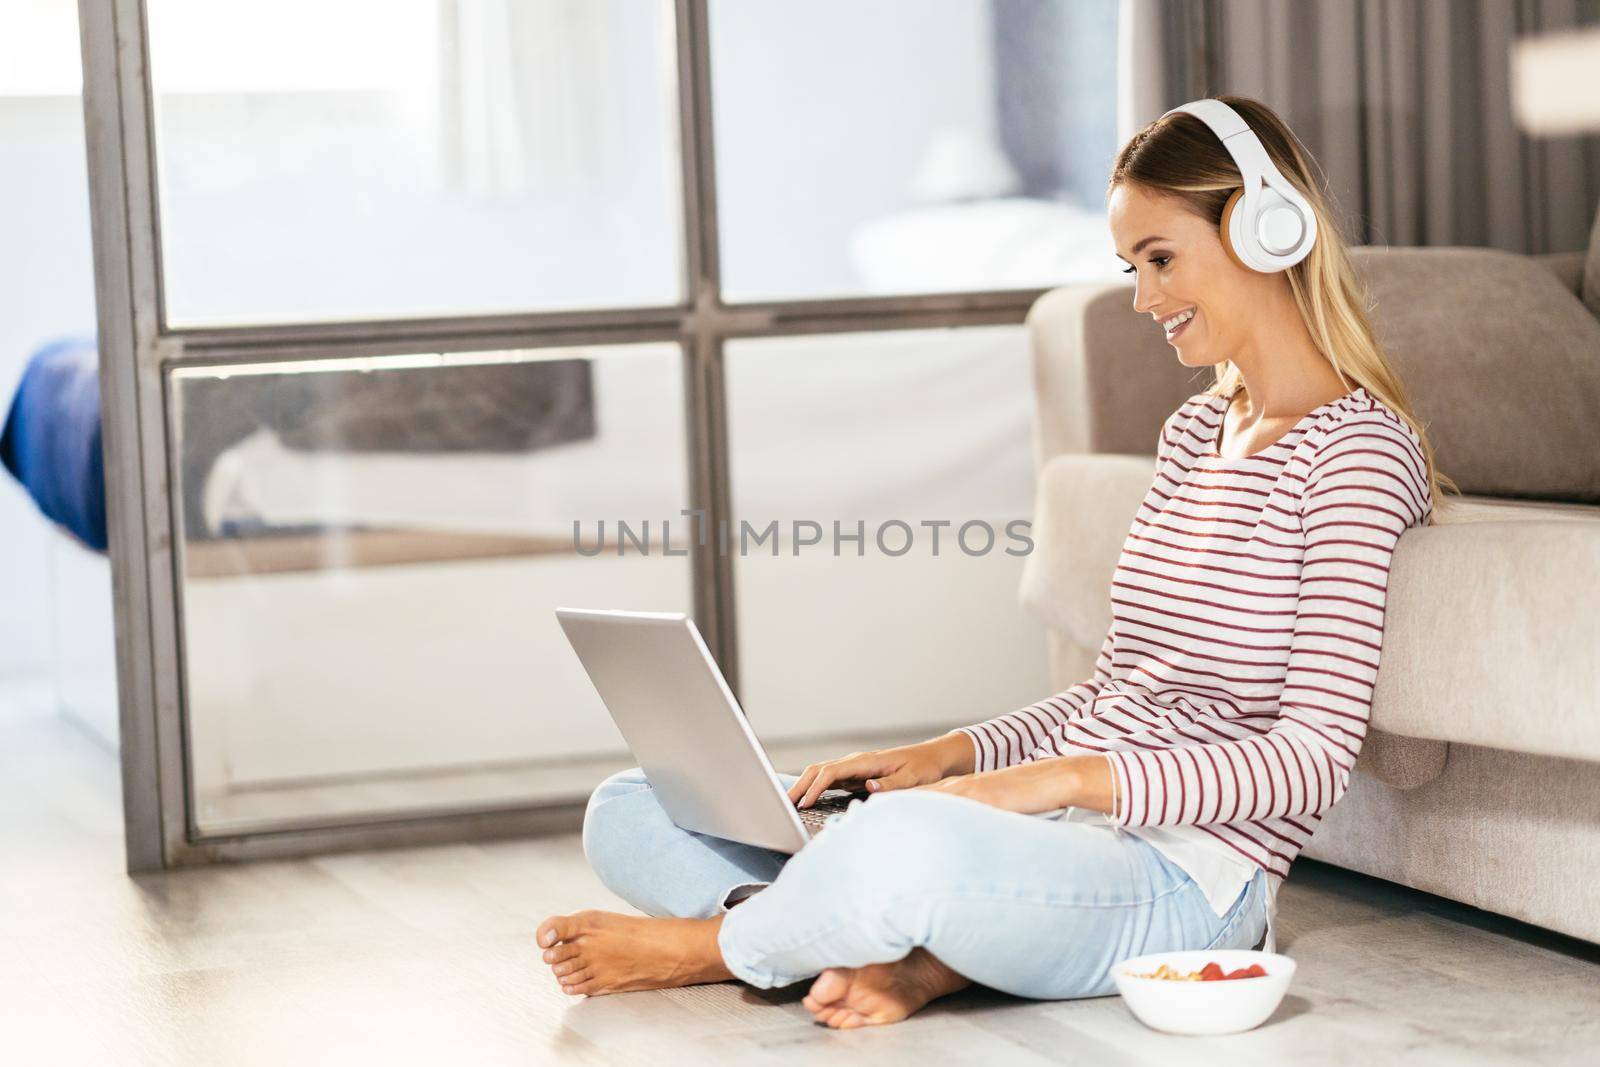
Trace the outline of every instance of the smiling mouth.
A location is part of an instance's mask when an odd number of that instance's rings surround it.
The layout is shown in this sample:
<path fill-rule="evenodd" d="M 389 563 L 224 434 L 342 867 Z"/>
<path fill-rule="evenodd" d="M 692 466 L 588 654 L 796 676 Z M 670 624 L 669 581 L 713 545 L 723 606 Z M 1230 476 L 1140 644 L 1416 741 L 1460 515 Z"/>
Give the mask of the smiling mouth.
<path fill-rule="evenodd" d="M 1189 317 L 1184 320 L 1173 330 L 1166 331 L 1166 338 L 1169 341 L 1175 341 L 1183 331 L 1189 330 L 1189 323 L 1192 323 L 1200 314 L 1197 309 L 1195 312 L 1190 312 Z"/>

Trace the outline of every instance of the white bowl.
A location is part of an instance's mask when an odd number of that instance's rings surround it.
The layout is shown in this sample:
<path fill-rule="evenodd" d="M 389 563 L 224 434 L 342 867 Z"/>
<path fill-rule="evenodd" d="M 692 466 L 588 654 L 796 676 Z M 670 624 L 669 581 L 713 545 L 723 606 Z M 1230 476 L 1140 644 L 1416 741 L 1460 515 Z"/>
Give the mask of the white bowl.
<path fill-rule="evenodd" d="M 1168 1033 L 1191 1035 L 1215 1035 L 1241 1032 L 1256 1027 L 1269 1018 L 1285 996 L 1296 969 L 1295 961 L 1287 956 L 1247 950 L 1200 950 L 1150 954 L 1124 961 L 1111 968 L 1116 986 L 1135 1017 L 1151 1028 Z M 1226 973 L 1258 963 L 1267 973 L 1264 977 L 1213 981 L 1186 981 L 1135 977 L 1155 971 L 1162 963 L 1179 972 L 1195 972 L 1210 962 L 1216 962 Z"/>

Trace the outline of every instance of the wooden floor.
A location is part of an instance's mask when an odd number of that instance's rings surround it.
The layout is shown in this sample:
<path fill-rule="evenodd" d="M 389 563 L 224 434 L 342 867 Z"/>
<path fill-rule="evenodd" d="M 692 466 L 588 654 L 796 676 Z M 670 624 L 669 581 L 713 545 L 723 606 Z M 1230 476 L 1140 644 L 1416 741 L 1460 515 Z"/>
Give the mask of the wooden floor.
<path fill-rule="evenodd" d="M 804 987 L 764 993 L 734 984 L 575 1001 L 562 995 L 536 958 L 530 932 L 547 912 L 616 903 L 587 872 L 576 837 L 348 855 L 129 878 L 123 875 L 115 762 L 111 754 L 61 718 L 0 699 L 0 1063 L 13 1064 L 652 1064 L 1063 1064 L 1358 1064 L 1593 1063 L 1600 1040 L 1600 949 L 1302 860 L 1281 895 L 1281 946 L 1301 964 L 1288 999 L 1268 1025 L 1242 1036 L 1205 1039 L 1169 1038 L 1143 1029 L 1116 998 L 1038 1004 L 979 990 L 957 995 L 899 1026 L 841 1033 L 813 1025 L 798 1001 Z"/>

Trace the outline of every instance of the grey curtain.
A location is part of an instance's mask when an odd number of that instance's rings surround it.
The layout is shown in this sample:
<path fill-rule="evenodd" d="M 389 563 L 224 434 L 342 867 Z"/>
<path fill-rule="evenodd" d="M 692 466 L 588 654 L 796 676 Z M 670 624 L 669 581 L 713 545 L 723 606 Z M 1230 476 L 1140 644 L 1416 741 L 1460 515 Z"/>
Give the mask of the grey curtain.
<path fill-rule="evenodd" d="M 1510 43 L 1520 36 L 1600 23 L 1599 0 L 1172 0 L 1128 0 L 1125 28 L 1136 24 L 1145 35 L 1144 54 L 1160 57 L 1161 67 L 1124 80 L 1125 128 L 1190 98 L 1232 91 L 1261 99 L 1282 114 L 1321 165 L 1352 239 L 1371 244 L 1485 246 L 1526 253 L 1567 252 L 1586 248 L 1600 198 L 1600 137 L 1532 138 L 1519 133 L 1512 119 L 1509 74 Z"/>

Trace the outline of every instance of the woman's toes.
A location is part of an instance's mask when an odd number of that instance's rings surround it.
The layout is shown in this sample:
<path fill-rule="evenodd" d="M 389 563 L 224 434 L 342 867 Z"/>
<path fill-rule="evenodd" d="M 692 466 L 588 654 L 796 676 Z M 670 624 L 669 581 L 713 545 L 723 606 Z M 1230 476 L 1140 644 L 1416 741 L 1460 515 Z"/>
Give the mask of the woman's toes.
<path fill-rule="evenodd" d="M 594 977 L 593 972 L 586 968 L 575 970 L 565 975 L 561 976 L 559 980 L 562 987 L 565 991 L 570 992 L 576 988 L 592 982 Z"/>
<path fill-rule="evenodd" d="M 548 964 L 555 965 L 570 960 L 578 955 L 581 951 L 578 945 L 568 942 L 563 942 L 545 950 L 542 954 L 543 961 Z"/>
<path fill-rule="evenodd" d="M 586 969 L 584 961 L 580 959 L 569 959 L 552 965 L 551 971 L 557 978 L 565 978 Z"/>
<path fill-rule="evenodd" d="M 831 1027 L 835 1025 L 834 1020 L 843 1013 L 845 1009 L 829 1006 L 825 1006 L 813 1012 L 815 1022 Z"/>
<path fill-rule="evenodd" d="M 541 947 L 550 948 L 574 935 L 576 931 L 574 916 L 551 916 L 544 920 L 536 929 L 536 941 Z"/>
<path fill-rule="evenodd" d="M 843 968 L 830 968 L 822 971 L 816 979 L 809 991 L 807 999 L 821 1005 L 833 1005 L 843 998 L 850 985 L 851 970 Z"/>

